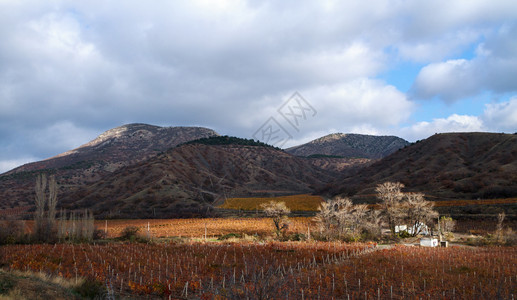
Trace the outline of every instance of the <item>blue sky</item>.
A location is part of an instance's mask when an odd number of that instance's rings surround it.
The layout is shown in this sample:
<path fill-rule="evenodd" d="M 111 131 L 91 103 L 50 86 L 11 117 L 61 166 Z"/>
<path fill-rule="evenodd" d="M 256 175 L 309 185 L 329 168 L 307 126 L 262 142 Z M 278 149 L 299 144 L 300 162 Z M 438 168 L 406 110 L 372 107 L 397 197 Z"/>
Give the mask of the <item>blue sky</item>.
<path fill-rule="evenodd" d="M 5 1 L 0 2 L 0 173 L 21 164 L 50 157 L 86 143 L 104 131 L 124 124 L 137 122 L 165 126 L 206 126 L 223 134 L 258 138 L 256 133 L 270 124 L 279 124 L 290 138 L 282 146 L 292 146 L 333 132 L 396 135 L 411 141 L 422 139 L 439 132 L 464 131 L 517 132 L 517 2 L 513 1 L 269 1 L 207 0 L 146 2 L 138 1 Z M 289 108 L 297 110 L 291 97 L 297 91 L 312 110 L 294 126 L 285 115 Z M 273 118 L 277 123 L 266 123 Z"/>

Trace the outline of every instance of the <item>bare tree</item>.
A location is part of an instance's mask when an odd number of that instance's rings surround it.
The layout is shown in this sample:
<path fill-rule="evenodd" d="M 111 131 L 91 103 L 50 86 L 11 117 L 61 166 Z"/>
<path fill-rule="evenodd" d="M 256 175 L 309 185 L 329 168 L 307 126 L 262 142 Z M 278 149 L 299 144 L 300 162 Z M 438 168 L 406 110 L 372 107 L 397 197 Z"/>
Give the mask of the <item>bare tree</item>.
<path fill-rule="evenodd" d="M 58 186 L 54 175 L 49 178 L 49 186 L 48 184 L 49 189 L 48 208 L 48 218 L 49 222 L 54 223 L 55 223 L 56 211 L 57 202 Z"/>
<path fill-rule="evenodd" d="M 326 201 L 321 203 L 318 209 L 320 211 L 316 215 L 314 219 L 318 225 L 320 232 L 320 234 L 325 235 L 328 239 L 333 226 L 335 225 L 334 210 L 334 204 L 330 201 Z"/>
<path fill-rule="evenodd" d="M 456 223 L 457 222 L 450 217 L 442 216 L 439 220 L 439 225 L 441 233 L 444 234 L 450 233 L 454 230 Z"/>
<path fill-rule="evenodd" d="M 378 210 L 373 209 L 369 211 L 367 216 L 366 231 L 369 232 L 372 238 L 377 238 L 381 236 L 382 232 L 382 226 L 384 225 L 384 221 L 381 212 Z"/>
<path fill-rule="evenodd" d="M 46 192 L 47 179 L 46 174 L 41 174 L 36 178 L 35 193 L 36 193 L 35 200 L 36 209 L 34 217 L 35 222 L 34 227 L 34 235 L 38 240 L 42 240 L 44 237 L 46 226 L 45 217 L 46 199 L 45 190 Z"/>
<path fill-rule="evenodd" d="M 506 216 L 504 212 L 500 213 L 499 213 L 497 217 L 498 221 L 496 228 L 496 231 L 495 236 L 498 243 L 504 243 L 505 241 L 504 233 L 503 228 L 503 223 L 505 219 Z"/>
<path fill-rule="evenodd" d="M 421 233 L 424 228 L 422 225 L 429 224 L 432 220 L 438 217 L 438 213 L 433 210 L 434 203 L 425 200 L 424 194 L 420 193 L 405 193 L 404 196 L 405 200 L 402 205 L 405 211 L 406 224 L 410 226 L 412 229 L 411 235 L 415 236 Z"/>
<path fill-rule="evenodd" d="M 326 239 L 330 239 L 334 238 L 343 239 L 356 240 L 360 239 L 362 234 L 368 232 L 380 232 L 380 227 L 381 222 L 379 217 L 379 213 L 368 209 L 368 206 L 364 204 L 360 205 L 354 205 L 350 199 L 346 198 L 335 198 L 321 203 L 319 211 L 314 219 L 319 226 L 320 232 Z"/>
<path fill-rule="evenodd" d="M 275 227 L 275 231 L 278 237 L 284 231 L 288 229 L 289 224 L 288 215 L 290 213 L 290 209 L 286 206 L 285 202 L 281 202 L 269 201 L 271 202 L 261 204 L 261 207 L 267 216 L 272 218 Z"/>
<path fill-rule="evenodd" d="M 35 238 L 39 241 L 50 242 L 54 240 L 57 235 L 57 231 L 55 219 L 58 187 L 54 176 L 51 176 L 48 181 L 46 174 L 41 174 L 36 178 L 35 193 L 36 193 L 35 200 L 36 207 L 34 233 Z M 46 195 L 47 185 L 48 185 L 49 196 Z"/>
<path fill-rule="evenodd" d="M 384 182 L 386 183 L 380 184 L 376 187 L 376 191 L 381 202 L 381 210 L 392 233 L 395 234 L 395 227 L 403 218 L 403 209 L 402 204 L 403 194 L 401 190 L 404 186 L 403 184 L 390 182 Z"/>

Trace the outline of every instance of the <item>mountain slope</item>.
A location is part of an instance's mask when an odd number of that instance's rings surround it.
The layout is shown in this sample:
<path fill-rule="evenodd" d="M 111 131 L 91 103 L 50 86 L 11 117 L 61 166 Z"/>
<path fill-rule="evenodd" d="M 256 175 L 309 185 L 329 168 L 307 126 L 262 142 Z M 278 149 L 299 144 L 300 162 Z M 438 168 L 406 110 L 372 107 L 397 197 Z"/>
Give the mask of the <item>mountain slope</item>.
<path fill-rule="evenodd" d="M 35 177 L 38 173 L 43 172 L 55 174 L 61 186 L 61 193 L 71 188 L 93 182 L 119 169 L 145 160 L 155 156 L 159 153 L 178 145 L 189 141 L 218 135 L 215 131 L 206 128 L 194 127 L 162 127 L 143 124 L 128 124 L 106 131 L 95 139 L 75 149 L 45 160 L 24 165 L 0 175 L 0 208 L 29 205 L 33 204 L 33 196 Z"/>
<path fill-rule="evenodd" d="M 455 198 L 467 199 L 478 198 L 501 198 L 517 196 L 517 135 L 513 134 L 477 133 L 448 133 L 433 135 L 427 139 L 407 147 L 361 170 L 352 176 L 336 182 L 326 190 L 329 194 L 366 195 L 373 194 L 376 185 L 386 181 L 399 181 L 405 184 L 408 191 L 419 191 L 438 198 L 432 199 Z"/>
<path fill-rule="evenodd" d="M 378 159 L 386 156 L 409 144 L 409 142 L 394 136 L 378 136 L 354 134 L 335 133 L 317 139 L 302 145 L 293 147 L 286 149 L 287 152 L 297 156 L 323 155 L 338 156 L 349 158 L 361 158 Z"/>
<path fill-rule="evenodd" d="M 269 147 L 238 145 L 216 145 L 190 144 L 177 147 L 148 160 L 119 170 L 95 183 L 70 192 L 61 197 L 64 207 L 72 209 L 91 207 L 97 215 L 115 217 L 164 217 L 202 215 L 206 213 L 214 202 L 225 197 L 257 195 L 307 193 L 311 192 L 318 186 L 329 182 L 335 174 L 316 168 L 302 158 L 298 158 L 280 150 Z"/>

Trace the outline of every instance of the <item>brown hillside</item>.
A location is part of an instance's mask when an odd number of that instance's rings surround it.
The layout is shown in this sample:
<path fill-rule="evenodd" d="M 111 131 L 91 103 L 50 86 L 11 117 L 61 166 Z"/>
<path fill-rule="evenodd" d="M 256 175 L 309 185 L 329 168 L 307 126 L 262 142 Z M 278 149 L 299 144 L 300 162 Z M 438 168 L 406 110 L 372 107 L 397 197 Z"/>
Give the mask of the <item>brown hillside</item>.
<path fill-rule="evenodd" d="M 356 134 L 351 134 L 335 133 L 317 139 L 302 145 L 289 148 L 285 151 L 297 156 L 326 155 L 339 156 L 349 158 L 359 158 L 378 159 L 386 156 L 409 144 L 409 142 L 394 136 L 380 136 Z"/>
<path fill-rule="evenodd" d="M 70 209 L 92 208 L 97 215 L 116 217 L 162 217 L 202 215 L 211 210 L 211 205 L 220 198 L 242 196 L 310 193 L 318 186 L 328 183 L 332 178 L 333 172 L 327 173 L 313 166 L 304 159 L 295 157 L 280 150 L 268 147 L 233 145 L 211 145 L 194 144 L 180 146 L 141 163 L 123 168 L 95 183 L 72 191 L 61 197 L 63 206 Z"/>
<path fill-rule="evenodd" d="M 330 194 L 369 195 L 374 194 L 374 188 L 377 184 L 387 181 L 399 181 L 405 184 L 408 190 L 424 192 L 436 200 L 451 198 L 466 199 L 489 198 L 504 198 L 517 196 L 517 135 L 488 133 L 448 133 L 434 135 L 425 140 L 409 146 L 361 170 L 357 174 L 335 182 L 324 191 Z M 367 197 L 357 199 L 367 199 Z"/>
<path fill-rule="evenodd" d="M 35 176 L 41 172 L 56 174 L 61 188 L 61 194 L 71 188 L 94 182 L 123 167 L 140 162 L 155 156 L 161 152 L 188 141 L 219 135 L 211 129 L 196 127 L 162 127 L 143 124 L 128 124 L 107 131 L 92 141 L 75 149 L 45 160 L 24 165 L 0 175 L 0 209 L 5 208 L 33 205 Z"/>

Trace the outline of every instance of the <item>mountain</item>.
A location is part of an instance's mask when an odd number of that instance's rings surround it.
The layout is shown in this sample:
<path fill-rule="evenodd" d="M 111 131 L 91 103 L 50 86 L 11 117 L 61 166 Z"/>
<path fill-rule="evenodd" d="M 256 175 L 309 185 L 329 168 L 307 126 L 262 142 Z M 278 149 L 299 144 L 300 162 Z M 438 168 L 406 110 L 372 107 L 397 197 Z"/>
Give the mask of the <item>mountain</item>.
<path fill-rule="evenodd" d="M 304 159 L 293 156 L 281 150 L 264 146 L 251 146 L 240 144 L 225 144 L 224 138 L 218 140 L 224 144 L 213 144 L 219 139 L 212 139 L 211 144 L 195 143 L 178 146 L 143 162 L 119 169 L 103 179 L 91 184 L 71 191 L 61 196 L 63 207 L 70 209 L 91 208 L 98 217 L 182 217 L 196 215 L 204 215 L 209 212 L 213 204 L 220 203 L 225 197 L 277 195 L 303 193 L 310 193 L 317 187 L 330 182 L 336 174 L 316 168 Z"/>
<path fill-rule="evenodd" d="M 146 160 L 168 149 L 189 141 L 218 135 L 215 131 L 206 128 L 196 127 L 162 127 L 144 124 L 129 124 L 108 130 L 93 140 L 77 148 L 42 161 L 26 164 L 0 175 L 0 208 L 30 205 L 33 203 L 33 195 L 35 178 L 38 173 L 43 172 L 55 174 L 61 186 L 60 193 L 71 188 L 100 180 L 105 176 L 121 168 Z"/>
<path fill-rule="evenodd" d="M 386 156 L 410 144 L 403 139 L 393 136 L 379 136 L 355 134 L 334 133 L 317 139 L 302 145 L 293 147 L 286 149 L 287 152 L 297 156 L 325 155 L 330 156 L 335 156 L 349 158 L 359 158 L 378 159 Z"/>
<path fill-rule="evenodd" d="M 343 178 L 321 191 L 333 195 L 337 194 L 356 195 L 356 199 L 370 199 L 374 197 L 374 189 L 376 185 L 388 181 L 398 181 L 403 183 L 408 191 L 416 191 L 424 193 L 434 200 L 455 199 L 500 198 L 517 197 L 517 134 L 479 133 L 447 133 L 433 135 L 429 138 L 406 147 L 360 170 L 354 175 Z"/>

